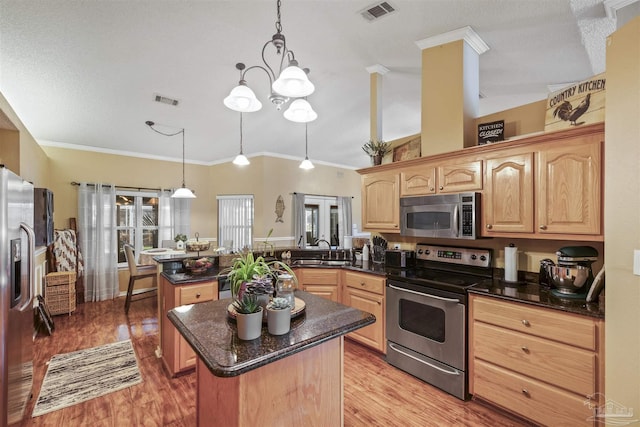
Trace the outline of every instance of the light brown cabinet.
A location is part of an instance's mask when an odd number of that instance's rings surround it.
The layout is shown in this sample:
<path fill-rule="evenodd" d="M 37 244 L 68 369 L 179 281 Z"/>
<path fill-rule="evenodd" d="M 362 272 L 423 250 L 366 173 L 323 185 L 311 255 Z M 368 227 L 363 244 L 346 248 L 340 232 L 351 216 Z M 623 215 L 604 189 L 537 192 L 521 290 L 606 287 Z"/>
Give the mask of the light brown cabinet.
<path fill-rule="evenodd" d="M 400 196 L 416 196 L 440 193 L 450 193 L 481 190 L 483 181 L 482 166 L 482 160 L 476 160 L 454 159 L 455 160 L 442 161 L 407 167 L 400 170 Z"/>
<path fill-rule="evenodd" d="M 193 369 L 196 362 L 196 356 L 194 352 L 174 326 L 166 317 L 166 313 L 177 306 L 192 304 L 214 300 L 218 299 L 217 290 L 217 281 L 206 281 L 193 284 L 175 285 L 169 282 L 165 277 L 161 276 L 162 296 L 162 305 L 161 328 L 162 338 L 161 342 L 162 348 L 162 358 L 164 364 L 171 376 Z"/>
<path fill-rule="evenodd" d="M 341 269 L 311 268 L 300 268 L 295 270 L 296 275 L 298 279 L 298 284 L 301 289 L 310 293 L 317 295 L 335 302 L 340 302 L 340 281 Z"/>
<path fill-rule="evenodd" d="M 400 227 L 399 206 L 399 172 L 395 171 L 366 174 L 362 178 L 362 211 L 363 229 L 373 230 L 377 230 L 385 232 L 399 232 Z"/>
<path fill-rule="evenodd" d="M 472 294 L 470 298 L 470 321 L 469 328 L 470 392 L 476 396 L 542 425 L 593 425 L 589 418 L 593 416 L 595 408 L 601 403 L 597 400 L 603 391 L 604 379 L 604 320 Z"/>
<path fill-rule="evenodd" d="M 376 321 L 372 324 L 348 334 L 347 336 L 382 353 L 386 353 L 385 314 L 385 278 L 369 274 L 350 271 L 344 271 L 343 294 L 343 304 L 371 313 L 376 317 Z"/>
<path fill-rule="evenodd" d="M 416 196 L 434 194 L 436 193 L 436 165 L 426 164 L 403 168 L 400 172 L 400 196 Z"/>

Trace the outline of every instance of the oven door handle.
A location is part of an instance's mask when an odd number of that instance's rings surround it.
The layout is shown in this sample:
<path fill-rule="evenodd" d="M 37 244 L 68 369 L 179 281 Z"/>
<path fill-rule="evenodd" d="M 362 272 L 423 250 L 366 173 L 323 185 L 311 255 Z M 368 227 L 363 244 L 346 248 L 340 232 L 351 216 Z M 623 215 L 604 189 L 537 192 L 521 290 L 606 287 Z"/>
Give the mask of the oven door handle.
<path fill-rule="evenodd" d="M 430 367 L 449 375 L 460 375 L 460 371 L 456 370 L 448 370 L 432 364 L 424 360 L 418 358 L 408 353 L 403 351 L 392 343 L 388 342 L 389 347 L 390 347 L 395 351 L 416 361 L 420 363 L 428 365 Z"/>
<path fill-rule="evenodd" d="M 407 289 L 397 287 L 392 285 L 387 285 L 391 288 L 402 292 L 406 292 L 418 295 L 443 301 L 445 302 L 454 303 L 458 304 L 461 301 L 459 299 L 447 298 L 437 296 L 423 293 Z"/>

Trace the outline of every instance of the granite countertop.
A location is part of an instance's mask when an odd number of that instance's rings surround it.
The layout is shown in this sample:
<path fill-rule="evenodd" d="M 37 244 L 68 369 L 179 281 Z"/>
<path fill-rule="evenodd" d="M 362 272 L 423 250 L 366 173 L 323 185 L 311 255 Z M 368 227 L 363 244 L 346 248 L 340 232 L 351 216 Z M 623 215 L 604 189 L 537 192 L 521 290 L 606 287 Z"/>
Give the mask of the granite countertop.
<path fill-rule="evenodd" d="M 495 279 L 488 279 L 470 288 L 469 293 L 484 295 L 488 295 L 499 298 L 562 311 L 597 318 L 605 318 L 604 304 L 599 304 L 595 302 L 588 303 L 583 299 L 563 297 L 558 296 L 547 288 L 534 283 L 509 283 L 502 280 L 494 278 Z"/>
<path fill-rule="evenodd" d="M 269 335 L 265 324 L 260 338 L 249 341 L 238 340 L 235 320 L 229 318 L 227 309 L 232 300 L 228 299 L 200 303 L 170 310 L 168 317 L 213 375 L 221 377 L 233 377 L 302 351 L 375 322 L 375 315 L 328 300 L 297 289 L 294 294 L 305 302 L 307 308 L 297 317 L 292 319 L 290 332 L 280 336 Z"/>
<path fill-rule="evenodd" d="M 174 270 L 164 271 L 160 274 L 167 279 L 171 284 L 176 285 L 194 284 L 196 283 L 208 281 L 218 280 L 219 268 L 213 268 L 202 274 L 193 275 L 183 270 Z"/>

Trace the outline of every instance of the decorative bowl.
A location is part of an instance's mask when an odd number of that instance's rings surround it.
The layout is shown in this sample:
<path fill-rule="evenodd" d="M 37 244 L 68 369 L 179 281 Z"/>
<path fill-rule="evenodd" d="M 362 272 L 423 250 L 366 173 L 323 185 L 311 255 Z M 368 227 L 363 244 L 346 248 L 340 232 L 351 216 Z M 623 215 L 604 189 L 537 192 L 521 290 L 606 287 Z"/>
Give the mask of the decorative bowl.
<path fill-rule="evenodd" d="M 209 249 L 210 247 L 210 242 L 208 241 L 204 241 L 190 240 L 192 241 L 187 241 L 185 245 L 188 252 L 196 252 L 205 251 Z"/>
<path fill-rule="evenodd" d="M 565 266 L 547 265 L 547 271 L 552 285 L 557 288 L 558 292 L 570 294 L 576 293 L 586 282 L 589 276 L 590 268 L 578 265 L 569 267 Z"/>
<path fill-rule="evenodd" d="M 183 261 L 183 265 L 185 269 L 189 273 L 193 275 L 197 275 L 205 273 L 208 270 L 213 266 L 213 259 L 208 257 L 203 257 L 196 259 L 188 259 Z"/>

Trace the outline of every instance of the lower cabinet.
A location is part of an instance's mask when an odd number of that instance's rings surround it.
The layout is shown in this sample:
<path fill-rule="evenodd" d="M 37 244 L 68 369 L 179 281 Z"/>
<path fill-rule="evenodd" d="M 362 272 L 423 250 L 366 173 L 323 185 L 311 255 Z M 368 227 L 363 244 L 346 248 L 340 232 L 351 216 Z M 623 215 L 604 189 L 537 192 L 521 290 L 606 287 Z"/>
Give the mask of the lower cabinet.
<path fill-rule="evenodd" d="M 217 299 L 217 280 L 180 285 L 174 285 L 161 275 L 161 285 L 163 289 L 161 325 L 162 337 L 162 356 L 164 364 L 172 377 L 182 372 L 194 369 L 196 362 L 196 357 L 195 353 L 170 321 L 169 321 L 165 314 L 170 310 L 179 306 L 209 301 Z"/>
<path fill-rule="evenodd" d="M 340 302 L 340 293 L 339 295 L 341 269 L 311 268 L 302 268 L 295 271 L 299 282 L 299 287 L 303 290 L 330 300 L 336 302 Z"/>
<path fill-rule="evenodd" d="M 542 425 L 595 425 L 594 417 L 604 391 L 604 320 L 472 294 L 470 298 L 469 335 L 470 391 L 473 395 Z"/>
<path fill-rule="evenodd" d="M 346 305 L 374 314 L 377 320 L 372 324 L 348 334 L 347 336 L 382 353 L 386 353 L 385 314 L 385 290 L 386 278 L 375 275 L 350 271 L 344 271 L 344 278 L 342 296 L 342 302 Z"/>

